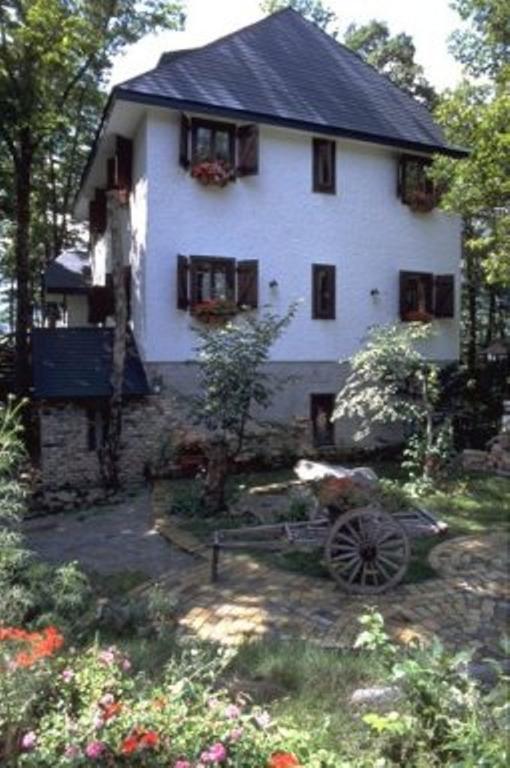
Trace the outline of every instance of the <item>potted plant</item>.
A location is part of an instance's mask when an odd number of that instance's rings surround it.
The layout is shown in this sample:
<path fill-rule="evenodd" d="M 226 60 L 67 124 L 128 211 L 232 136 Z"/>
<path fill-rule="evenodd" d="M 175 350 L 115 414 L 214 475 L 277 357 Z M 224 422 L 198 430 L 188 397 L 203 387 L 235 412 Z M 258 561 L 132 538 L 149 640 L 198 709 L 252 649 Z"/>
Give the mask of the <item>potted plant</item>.
<path fill-rule="evenodd" d="M 230 182 L 235 180 L 235 172 L 228 162 L 222 160 L 206 161 L 195 162 L 191 169 L 191 176 L 204 186 L 213 186 L 224 187 Z"/>
<path fill-rule="evenodd" d="M 409 322 L 420 322 L 424 323 L 431 322 L 433 318 L 433 315 L 426 311 L 421 309 L 411 310 L 405 312 L 402 320 Z"/>
<path fill-rule="evenodd" d="M 239 310 L 237 306 L 233 301 L 226 299 L 213 299 L 197 303 L 193 309 L 193 313 L 197 318 L 203 322 L 211 324 L 220 324 L 224 322 L 235 315 Z"/>
<path fill-rule="evenodd" d="M 409 204 L 411 209 L 415 212 L 429 212 L 433 210 L 437 202 L 437 197 L 434 191 L 427 191 L 423 189 L 414 189 L 409 196 Z"/>

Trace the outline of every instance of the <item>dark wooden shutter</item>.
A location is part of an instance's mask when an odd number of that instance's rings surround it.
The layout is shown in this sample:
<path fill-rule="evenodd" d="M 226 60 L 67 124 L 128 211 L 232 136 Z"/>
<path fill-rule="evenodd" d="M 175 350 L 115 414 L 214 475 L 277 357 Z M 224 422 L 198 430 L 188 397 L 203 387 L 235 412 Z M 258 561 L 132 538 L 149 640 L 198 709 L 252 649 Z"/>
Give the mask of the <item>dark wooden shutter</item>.
<path fill-rule="evenodd" d="M 258 260 L 245 260 L 237 262 L 237 304 L 242 307 L 243 306 L 254 308 L 258 307 Z"/>
<path fill-rule="evenodd" d="M 189 143 L 190 121 L 187 115 L 181 114 L 180 135 L 179 158 L 179 164 L 186 169 L 190 166 L 189 151 Z"/>
<path fill-rule="evenodd" d="M 186 310 L 189 305 L 188 278 L 189 270 L 189 262 L 187 257 L 182 255 L 178 255 L 177 260 L 177 305 L 178 309 Z"/>
<path fill-rule="evenodd" d="M 127 315 L 128 321 L 131 317 L 132 291 L 132 274 L 130 266 L 124 266 L 124 280 L 126 300 Z"/>
<path fill-rule="evenodd" d="M 113 316 L 115 311 L 113 290 L 110 285 L 101 286 L 95 285 L 90 288 L 88 296 L 89 302 L 89 310 L 88 317 L 89 323 L 96 323 L 105 322 L 108 316 Z"/>
<path fill-rule="evenodd" d="M 405 156 L 400 156 L 398 161 L 397 168 L 397 195 L 404 203 L 406 184 L 406 161 Z"/>
<path fill-rule="evenodd" d="M 107 226 L 107 201 L 105 191 L 97 188 L 95 194 L 95 199 L 89 203 L 89 220 L 90 232 L 93 234 L 104 234 Z"/>
<path fill-rule="evenodd" d="M 259 173 L 259 130 L 258 126 L 254 124 L 239 127 L 238 132 L 238 164 L 237 171 L 240 176 L 255 175 Z"/>
<path fill-rule="evenodd" d="M 332 265 L 312 264 L 312 319 L 335 319 L 336 315 L 336 267 Z"/>
<path fill-rule="evenodd" d="M 226 262 L 226 277 L 227 299 L 231 301 L 235 302 L 236 282 L 236 264 L 234 259 L 227 259 Z"/>
<path fill-rule="evenodd" d="M 439 275 L 435 277 L 435 292 L 434 313 L 437 318 L 450 318 L 454 317 L 455 304 L 454 289 L 454 276 L 450 274 L 448 275 Z"/>
<path fill-rule="evenodd" d="M 116 157 L 112 157 L 107 159 L 107 190 L 112 190 L 115 188 L 116 178 Z"/>
<path fill-rule="evenodd" d="M 116 171 L 115 186 L 120 190 L 130 192 L 132 187 L 132 141 L 121 136 L 117 136 L 116 143 Z"/>

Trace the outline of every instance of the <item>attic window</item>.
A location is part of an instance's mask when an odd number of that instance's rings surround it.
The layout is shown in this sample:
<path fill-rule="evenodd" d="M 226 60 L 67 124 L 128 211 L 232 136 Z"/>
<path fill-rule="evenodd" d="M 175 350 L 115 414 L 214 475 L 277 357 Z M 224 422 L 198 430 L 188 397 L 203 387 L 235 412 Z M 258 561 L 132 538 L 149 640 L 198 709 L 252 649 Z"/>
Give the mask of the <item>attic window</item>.
<path fill-rule="evenodd" d="M 214 121 L 207 121 L 199 119 L 193 119 L 191 127 L 192 145 L 192 163 L 195 164 L 205 162 L 222 162 L 228 164 L 231 168 L 235 168 L 235 126 L 231 124 L 222 123 Z"/>
<path fill-rule="evenodd" d="M 313 138 L 313 191 L 316 192 L 335 194 L 336 190 L 336 143 L 332 140 Z"/>
<path fill-rule="evenodd" d="M 427 172 L 432 163 L 431 159 L 418 156 L 408 155 L 403 155 L 400 159 L 399 166 L 398 189 L 399 195 L 403 203 L 409 206 L 413 211 L 420 212 L 427 212 L 432 210 L 435 206 L 437 202 L 437 191 L 432 180 L 428 176 Z"/>

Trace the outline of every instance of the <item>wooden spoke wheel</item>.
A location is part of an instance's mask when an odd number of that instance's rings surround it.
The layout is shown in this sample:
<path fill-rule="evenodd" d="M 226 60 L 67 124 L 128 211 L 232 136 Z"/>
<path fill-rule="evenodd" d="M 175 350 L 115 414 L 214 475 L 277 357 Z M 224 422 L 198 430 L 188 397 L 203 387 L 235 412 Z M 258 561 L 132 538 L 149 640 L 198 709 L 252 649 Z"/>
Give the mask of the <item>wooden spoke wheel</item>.
<path fill-rule="evenodd" d="M 409 539 L 402 525 L 389 514 L 380 509 L 367 507 L 353 510 L 340 515 L 332 527 L 325 545 L 325 553 L 326 563 L 332 576 L 346 592 L 361 594 L 378 594 L 398 584 L 406 573 L 410 557 Z"/>

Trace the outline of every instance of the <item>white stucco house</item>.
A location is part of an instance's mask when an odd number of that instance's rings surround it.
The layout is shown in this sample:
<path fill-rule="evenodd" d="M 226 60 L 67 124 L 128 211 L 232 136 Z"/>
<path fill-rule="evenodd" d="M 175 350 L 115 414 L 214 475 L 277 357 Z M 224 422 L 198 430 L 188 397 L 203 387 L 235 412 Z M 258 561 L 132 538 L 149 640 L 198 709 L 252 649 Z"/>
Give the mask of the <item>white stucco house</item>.
<path fill-rule="evenodd" d="M 297 316 L 274 349 L 271 364 L 274 373 L 296 376 L 269 416 L 283 420 L 299 417 L 314 420 L 328 412 L 346 371 L 338 363 L 358 350 L 370 326 L 427 317 L 437 329 L 428 349 L 431 358 L 446 362 L 459 358 L 460 220 L 437 209 L 437 195 L 425 172 L 434 152 L 461 158 L 466 152 L 448 145 L 428 111 L 349 50 L 292 10 L 285 10 L 201 48 L 164 53 L 156 68 L 113 88 L 76 199 L 76 218 L 90 223 L 92 283 L 96 286 L 91 319 L 100 327 L 109 323 L 109 228 L 106 207 L 106 190 L 118 188 L 128 197 L 125 232 L 126 274 L 130 290 L 132 335 L 150 387 L 188 392 L 194 387 L 192 324 L 202 322 L 210 302 L 226 309 L 241 306 L 255 312 L 267 307 L 281 314 L 293 301 L 302 300 Z M 341 444 L 346 437 L 332 429 L 320 438 Z"/>

